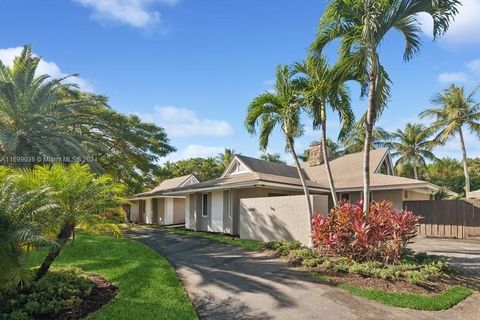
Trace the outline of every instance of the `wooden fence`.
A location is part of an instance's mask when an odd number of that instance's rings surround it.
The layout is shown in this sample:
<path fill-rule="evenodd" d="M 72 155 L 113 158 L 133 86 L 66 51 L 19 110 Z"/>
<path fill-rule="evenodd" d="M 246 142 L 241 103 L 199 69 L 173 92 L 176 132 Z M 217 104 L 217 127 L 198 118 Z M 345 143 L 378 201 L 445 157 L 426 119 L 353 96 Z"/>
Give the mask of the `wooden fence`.
<path fill-rule="evenodd" d="M 432 200 L 428 201 L 404 201 L 403 206 L 414 213 L 423 217 L 419 230 L 419 235 L 429 237 L 440 237 L 465 239 L 470 238 L 480 238 L 480 201 L 448 200 Z"/>

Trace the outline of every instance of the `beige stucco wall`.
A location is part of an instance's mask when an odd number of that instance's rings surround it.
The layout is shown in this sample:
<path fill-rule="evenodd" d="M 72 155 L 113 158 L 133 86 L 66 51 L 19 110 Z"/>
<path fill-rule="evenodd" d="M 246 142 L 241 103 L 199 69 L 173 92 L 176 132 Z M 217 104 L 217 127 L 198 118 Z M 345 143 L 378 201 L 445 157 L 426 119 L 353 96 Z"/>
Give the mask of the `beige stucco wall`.
<path fill-rule="evenodd" d="M 173 199 L 173 224 L 177 224 L 184 223 L 185 221 L 185 199 L 181 198 L 177 198 Z"/>
<path fill-rule="evenodd" d="M 426 193 L 417 192 L 412 190 L 404 190 L 403 193 L 403 201 L 411 201 L 426 200 L 430 200 L 430 195 Z"/>
<path fill-rule="evenodd" d="M 414 200 L 428 200 L 431 198 L 428 194 L 417 192 L 413 190 L 403 190 L 400 189 L 396 190 L 380 190 L 372 191 L 372 200 L 378 201 L 387 200 L 392 201 L 395 209 L 399 210 L 403 210 L 403 201 Z M 355 192 L 349 192 L 350 198 L 350 203 L 355 203 L 362 199 L 362 192 L 357 191 Z M 405 197 L 405 192 L 408 192 L 408 197 L 409 198 Z"/>
<path fill-rule="evenodd" d="M 265 241 L 278 240 L 298 240 L 307 246 L 309 239 L 309 225 L 306 201 L 302 194 L 297 196 L 272 197 L 252 198 L 245 198 L 240 200 L 240 215 L 239 232 L 240 238 Z M 313 208 L 315 212 L 327 212 L 328 208 L 328 195 L 312 195 Z"/>

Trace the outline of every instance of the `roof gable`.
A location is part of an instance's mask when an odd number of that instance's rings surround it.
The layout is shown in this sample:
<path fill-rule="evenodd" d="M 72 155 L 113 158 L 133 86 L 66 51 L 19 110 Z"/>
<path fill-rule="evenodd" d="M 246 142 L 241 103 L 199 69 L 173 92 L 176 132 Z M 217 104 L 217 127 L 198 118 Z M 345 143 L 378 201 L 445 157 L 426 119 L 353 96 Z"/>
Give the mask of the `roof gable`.
<path fill-rule="evenodd" d="M 295 166 L 287 165 L 287 164 L 268 161 L 239 155 L 237 155 L 238 159 L 244 164 L 253 172 L 266 174 L 294 178 L 299 178 L 297 170 Z"/>
<path fill-rule="evenodd" d="M 250 173 L 254 171 L 242 161 L 238 155 L 235 155 L 234 159 L 233 159 L 224 171 L 221 176 L 221 178 L 237 174 L 248 173 Z"/>

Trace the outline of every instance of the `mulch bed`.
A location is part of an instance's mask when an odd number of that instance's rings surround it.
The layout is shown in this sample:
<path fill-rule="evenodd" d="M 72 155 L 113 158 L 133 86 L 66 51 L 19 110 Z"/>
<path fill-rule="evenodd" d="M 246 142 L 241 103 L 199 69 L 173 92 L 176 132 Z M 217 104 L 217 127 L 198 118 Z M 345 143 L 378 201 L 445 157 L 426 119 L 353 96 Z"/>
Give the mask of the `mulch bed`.
<path fill-rule="evenodd" d="M 374 289 L 392 292 L 432 295 L 440 294 L 447 289 L 455 285 L 461 285 L 475 290 L 480 291 L 480 276 L 469 275 L 461 273 L 453 269 L 451 269 L 447 276 L 429 281 L 425 281 L 417 284 L 409 282 L 405 280 L 393 280 L 368 277 L 357 274 L 352 274 L 344 272 L 333 272 L 329 270 L 325 270 L 320 268 L 312 268 L 307 270 L 328 276 L 328 283 L 336 286 L 340 284 L 348 284 L 358 288 L 369 289 Z M 277 257 L 292 267 L 301 268 L 300 263 L 289 256 L 278 257 L 275 250 L 263 250 L 267 255 Z"/>
<path fill-rule="evenodd" d="M 113 283 L 97 275 L 92 275 L 88 277 L 95 285 L 92 289 L 91 293 L 80 305 L 76 306 L 70 310 L 65 311 L 56 315 L 38 318 L 36 319 L 40 320 L 76 320 L 85 318 L 89 314 L 99 309 L 105 305 L 117 295 L 118 289 Z"/>

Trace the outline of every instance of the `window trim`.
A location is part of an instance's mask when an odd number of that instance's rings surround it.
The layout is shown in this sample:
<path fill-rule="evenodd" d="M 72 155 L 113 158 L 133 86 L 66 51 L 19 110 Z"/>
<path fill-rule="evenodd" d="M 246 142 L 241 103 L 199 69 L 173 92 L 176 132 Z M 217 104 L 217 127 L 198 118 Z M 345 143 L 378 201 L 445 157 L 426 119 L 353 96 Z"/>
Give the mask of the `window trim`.
<path fill-rule="evenodd" d="M 202 196 L 202 217 L 208 217 L 208 193 L 203 193 Z M 205 204 L 205 200 L 206 198 L 206 202 Z"/>

